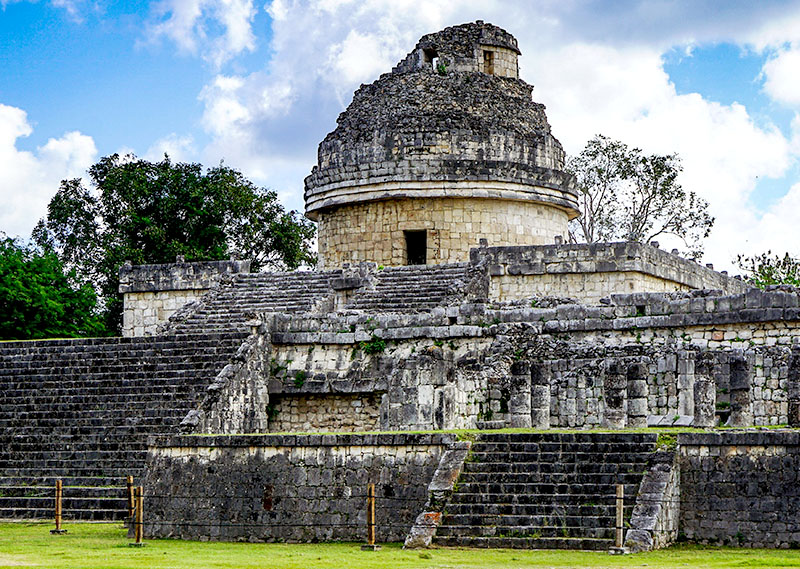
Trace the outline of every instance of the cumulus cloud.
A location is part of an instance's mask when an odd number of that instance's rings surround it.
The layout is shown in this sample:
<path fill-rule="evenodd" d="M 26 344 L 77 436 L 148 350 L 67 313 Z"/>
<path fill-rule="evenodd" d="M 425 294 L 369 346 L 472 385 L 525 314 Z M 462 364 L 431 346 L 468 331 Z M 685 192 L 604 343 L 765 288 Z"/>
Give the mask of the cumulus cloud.
<path fill-rule="evenodd" d="M 159 139 L 150 146 L 142 157 L 146 160 L 153 161 L 161 161 L 166 153 L 173 162 L 185 162 L 194 160 L 197 153 L 194 145 L 194 141 L 193 137 L 187 135 L 183 136 L 172 133 Z M 128 151 L 121 154 L 129 154 L 133 152 Z"/>
<path fill-rule="evenodd" d="M 192 54 L 198 54 L 218 68 L 235 56 L 245 52 L 252 52 L 256 46 L 256 39 L 252 29 L 252 24 L 256 11 L 252 0 L 163 0 L 156 5 L 154 12 L 157 21 L 151 24 L 148 31 L 152 39 L 165 37 L 174 42 L 181 51 Z"/>
<path fill-rule="evenodd" d="M 765 77 L 764 90 L 772 99 L 791 107 L 800 108 L 800 44 L 789 48 L 781 49 L 764 64 L 763 73 Z"/>
<path fill-rule="evenodd" d="M 17 140 L 32 134 L 32 128 L 24 111 L 18 108 L 0 104 L 0 230 L 11 236 L 28 237 L 36 221 L 46 214 L 47 204 L 58 188 L 61 180 L 82 176 L 87 168 L 96 161 L 97 151 L 93 139 L 76 131 L 67 133 L 59 138 L 52 138 L 34 152 L 17 149 Z"/>

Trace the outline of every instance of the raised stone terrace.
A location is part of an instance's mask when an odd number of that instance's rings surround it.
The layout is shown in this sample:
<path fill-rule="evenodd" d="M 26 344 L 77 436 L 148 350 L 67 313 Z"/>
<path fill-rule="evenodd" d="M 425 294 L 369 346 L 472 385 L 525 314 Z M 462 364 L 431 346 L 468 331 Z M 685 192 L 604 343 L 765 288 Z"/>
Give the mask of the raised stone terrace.
<path fill-rule="evenodd" d="M 126 476 L 133 475 L 137 481 L 143 475 L 147 435 L 172 432 L 190 410 L 196 408 L 208 385 L 234 355 L 244 338 L 241 333 L 223 334 L 183 335 L 153 338 L 114 338 L 0 343 L 0 476 L 0 519 L 51 518 L 55 479 L 64 479 L 64 519 L 121 520 L 127 513 L 124 489 Z"/>

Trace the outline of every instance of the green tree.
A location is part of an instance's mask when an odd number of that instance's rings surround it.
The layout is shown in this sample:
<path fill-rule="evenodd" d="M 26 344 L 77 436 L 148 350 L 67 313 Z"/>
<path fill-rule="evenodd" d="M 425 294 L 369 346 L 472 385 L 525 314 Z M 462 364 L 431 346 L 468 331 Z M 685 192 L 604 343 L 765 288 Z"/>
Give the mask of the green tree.
<path fill-rule="evenodd" d="M 782 257 L 778 255 L 773 255 L 771 251 L 752 257 L 739 255 L 736 260 L 737 265 L 746 273 L 746 280 L 752 285 L 762 289 L 770 285 L 786 284 L 794 286 L 800 286 L 800 259 L 791 257 L 788 252 Z"/>
<path fill-rule="evenodd" d="M 104 158 L 89 169 L 89 187 L 80 179 L 64 180 L 49 205 L 47 217 L 39 222 L 33 233 L 34 241 L 43 248 L 53 249 L 66 266 L 75 268 L 79 276 L 97 289 L 104 304 L 107 327 L 119 331 L 121 323 L 121 299 L 117 293 L 119 268 L 128 259 L 134 264 L 174 262 L 177 255 L 183 255 L 187 261 L 224 259 L 230 256 L 252 260 L 252 269 L 293 269 L 299 266 L 315 264 L 316 258 L 310 247 L 316 227 L 293 211 L 286 212 L 278 201 L 276 193 L 254 185 L 239 172 L 223 165 L 206 170 L 197 163 L 172 163 L 167 155 L 158 163 L 115 154 Z"/>
<path fill-rule="evenodd" d="M 702 240 L 709 235 L 715 219 L 708 213 L 708 203 L 693 192 L 687 192 L 677 181 L 682 168 L 680 159 L 676 154 L 664 155 L 645 155 L 639 148 L 629 148 L 626 144 L 598 135 L 589 141 L 580 154 L 568 160 L 567 169 L 576 176 L 580 217 L 571 223 L 570 234 L 573 241 L 594 242 L 623 240 L 647 243 L 661 235 L 674 235 L 682 240 L 687 254 L 698 258 L 702 253 Z"/>
<path fill-rule="evenodd" d="M 66 271 L 57 256 L 51 252 L 38 250 L 34 247 L 6 237 L 0 232 L 0 340 L 90 336 L 103 335 L 104 329 L 101 318 L 96 311 L 96 297 L 93 288 L 87 284 L 79 284 L 73 271 Z"/>

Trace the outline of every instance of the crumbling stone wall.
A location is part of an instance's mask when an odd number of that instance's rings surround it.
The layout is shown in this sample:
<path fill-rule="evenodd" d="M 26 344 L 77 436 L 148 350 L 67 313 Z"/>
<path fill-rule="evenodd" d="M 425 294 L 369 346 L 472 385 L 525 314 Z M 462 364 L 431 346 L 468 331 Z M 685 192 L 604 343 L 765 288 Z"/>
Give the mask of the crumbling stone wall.
<path fill-rule="evenodd" d="M 149 447 L 144 488 L 147 506 L 144 533 L 149 537 L 169 537 L 234 541 L 364 541 L 366 536 L 366 496 L 368 483 L 375 484 L 378 541 L 402 541 L 428 499 L 428 486 L 445 450 L 456 441 L 452 435 L 410 435 L 266 435 L 153 438 Z"/>
<path fill-rule="evenodd" d="M 441 31 L 423 36 L 410 54 L 393 69 L 393 73 L 404 73 L 418 71 L 440 72 L 432 65 L 434 57 L 445 66 L 448 71 L 457 71 L 466 72 L 473 71 L 490 72 L 485 66 L 484 52 L 488 50 L 496 54 L 494 58 L 495 64 L 494 74 L 510 77 L 518 77 L 517 57 L 520 53 L 517 40 L 511 34 L 496 26 L 479 20 L 473 23 L 449 27 Z"/>
<path fill-rule="evenodd" d="M 555 303 L 543 298 L 541 307 L 513 304 L 496 308 L 483 304 L 464 304 L 435 310 L 429 313 L 368 315 L 358 312 L 336 316 L 276 318 L 272 335 L 276 371 L 270 382 L 270 393 L 295 398 L 380 393 L 380 429 L 474 428 L 481 423 L 494 422 L 492 426 L 589 427 L 640 427 L 651 423 L 711 426 L 720 423 L 734 426 L 783 424 L 789 420 L 789 397 L 800 373 L 792 369 L 791 347 L 800 341 L 798 296 L 782 290 L 723 296 L 706 292 L 612 296 L 610 304 L 594 307 Z M 299 387 L 295 381 L 300 371 L 305 379 Z"/>
<path fill-rule="evenodd" d="M 800 546 L 800 489 L 797 478 L 800 471 L 800 433 L 793 431 L 760 431 L 752 432 L 689 433 L 679 435 L 681 495 L 681 529 L 686 538 L 704 543 L 751 547 L 768 547 L 787 548 Z"/>
<path fill-rule="evenodd" d="M 488 355 L 481 353 L 482 340 L 473 341 L 456 338 L 446 341 L 432 338 L 384 341 L 384 348 L 376 353 L 368 353 L 374 330 L 363 331 L 364 318 L 360 318 L 359 329 L 351 333 L 348 320 L 339 321 L 339 333 L 325 333 L 327 342 L 313 345 L 287 343 L 288 337 L 280 332 L 272 334 L 275 341 L 269 386 L 270 400 L 276 402 L 271 408 L 270 431 L 284 430 L 290 426 L 302 431 L 341 430 L 349 425 L 355 430 L 406 430 L 475 428 L 479 419 L 490 412 L 490 384 L 508 372 L 508 364 L 486 365 Z M 301 408 L 313 410 L 307 418 L 299 412 Z M 430 328 L 420 327 L 415 332 L 424 335 Z M 303 336 L 290 333 L 289 337 L 300 340 Z"/>

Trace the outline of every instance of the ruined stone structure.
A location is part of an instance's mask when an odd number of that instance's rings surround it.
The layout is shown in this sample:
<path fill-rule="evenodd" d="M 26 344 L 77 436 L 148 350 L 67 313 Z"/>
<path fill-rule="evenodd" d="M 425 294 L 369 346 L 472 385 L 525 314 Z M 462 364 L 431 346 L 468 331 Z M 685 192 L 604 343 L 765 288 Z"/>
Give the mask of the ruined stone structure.
<path fill-rule="evenodd" d="M 124 294 L 123 333 L 124 337 L 155 335 L 159 326 L 167 322 L 172 315 L 185 305 L 198 300 L 206 293 L 217 285 L 225 275 L 249 272 L 250 261 L 216 261 L 187 263 L 180 256 L 174 264 L 150 265 L 139 265 L 134 268 L 128 261 L 120 270 L 120 281 L 119 292 Z"/>
<path fill-rule="evenodd" d="M 564 151 L 550 131 L 543 106 L 531 100 L 532 87 L 518 78 L 517 58 L 520 54 L 515 37 L 494 26 L 480 22 L 446 29 L 423 37 L 412 52 L 389 73 L 356 91 L 352 103 L 337 121 L 337 128 L 319 145 L 318 164 L 306 180 L 306 216 L 318 221 L 320 263 L 327 268 L 339 267 L 343 262 L 373 262 L 383 265 L 462 263 L 481 236 L 492 246 L 552 243 L 556 235 L 567 235 L 567 221 L 577 216 L 577 202 L 572 178 L 564 172 Z"/>
<path fill-rule="evenodd" d="M 75 519 L 124 518 L 123 477 L 132 473 L 145 486 L 147 536 L 270 541 L 363 540 L 366 484 L 377 485 L 379 538 L 421 548 L 432 544 L 495 547 L 605 549 L 613 545 L 615 485 L 625 488 L 626 547 L 633 552 L 666 546 L 682 533 L 692 540 L 747 546 L 792 547 L 800 545 L 796 482 L 800 394 L 800 293 L 790 286 L 761 291 L 648 243 L 561 244 L 574 204 L 570 178 L 561 171 L 564 157 L 527 85 L 517 79 L 517 41 L 501 29 L 478 22 L 427 35 L 393 71 L 361 90 L 320 148 L 319 164 L 306 181 L 307 213 L 319 220 L 323 270 L 250 274 L 246 261 L 122 267 L 120 291 L 125 295 L 125 338 L 0 343 L 0 518 L 46 517 L 54 478 L 65 479 L 66 515 Z M 708 431 L 679 434 L 620 430 L 692 425 Z M 466 438 L 441 431 L 474 429 Z M 424 229 L 424 259 L 416 240 Z M 741 430 L 713 431 L 724 424 Z"/>

